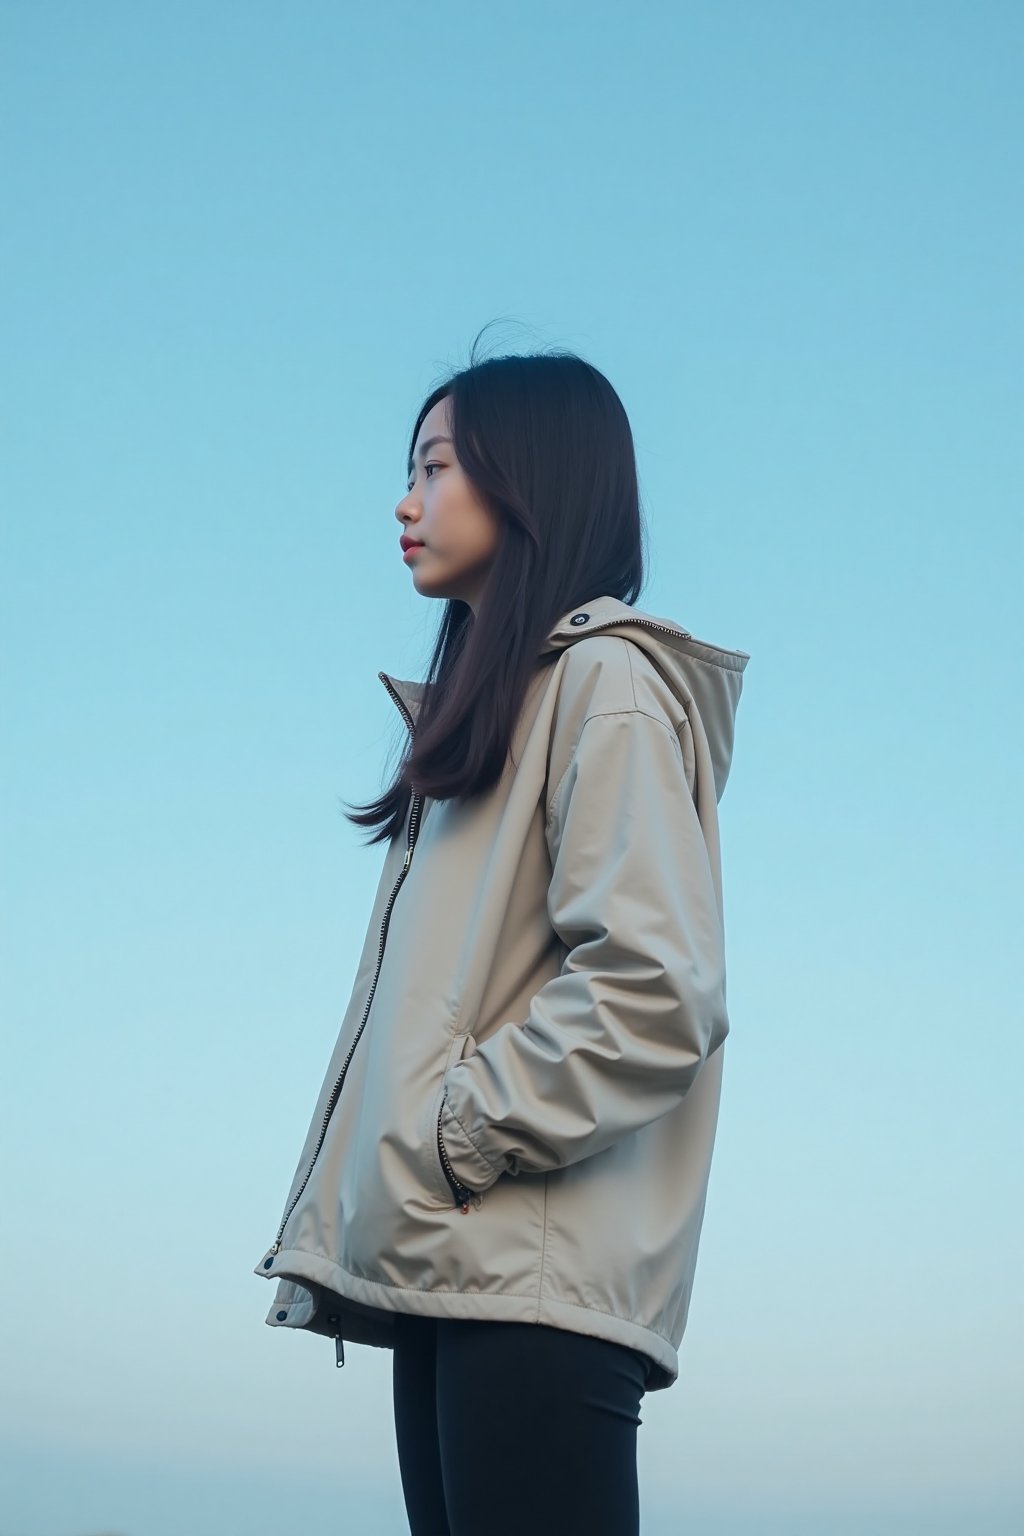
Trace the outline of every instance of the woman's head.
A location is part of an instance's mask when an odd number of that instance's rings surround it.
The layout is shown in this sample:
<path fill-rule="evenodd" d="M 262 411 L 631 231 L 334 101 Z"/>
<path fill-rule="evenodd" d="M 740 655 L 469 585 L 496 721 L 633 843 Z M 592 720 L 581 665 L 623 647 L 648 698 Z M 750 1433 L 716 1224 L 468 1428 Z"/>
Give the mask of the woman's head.
<path fill-rule="evenodd" d="M 412 582 L 422 594 L 460 602 L 478 616 L 488 573 L 493 567 L 492 601 L 506 605 L 528 583 L 531 604 L 552 620 L 579 598 L 607 592 L 635 602 L 643 582 L 641 519 L 633 438 L 626 413 L 614 388 L 596 368 L 569 352 L 487 358 L 451 375 L 428 395 L 414 425 L 407 463 L 407 493 L 396 506 L 396 517 L 411 537 L 424 539 L 426 553 L 409 557 Z"/>
<path fill-rule="evenodd" d="M 415 588 L 424 596 L 462 601 L 476 613 L 483 582 L 499 541 L 501 523 L 476 490 L 459 461 L 452 438 L 451 397 L 444 394 L 420 414 L 414 449 L 410 457 L 407 493 L 396 507 L 396 516 L 402 525 L 402 537 L 418 541 L 418 550 L 407 557 Z"/>
<path fill-rule="evenodd" d="M 405 561 L 418 593 L 445 600 L 413 741 L 387 793 L 348 818 L 377 830 L 372 843 L 393 835 L 405 824 L 411 786 L 436 799 L 469 798 L 493 786 L 507 767 L 511 737 L 548 632 L 562 613 L 605 593 L 635 604 L 644 580 L 644 531 L 632 434 L 623 404 L 604 374 L 571 352 L 554 351 L 483 359 L 447 377 L 424 401 L 413 428 L 407 464 L 407 492 L 394 511 L 404 533 L 424 544 Z"/>

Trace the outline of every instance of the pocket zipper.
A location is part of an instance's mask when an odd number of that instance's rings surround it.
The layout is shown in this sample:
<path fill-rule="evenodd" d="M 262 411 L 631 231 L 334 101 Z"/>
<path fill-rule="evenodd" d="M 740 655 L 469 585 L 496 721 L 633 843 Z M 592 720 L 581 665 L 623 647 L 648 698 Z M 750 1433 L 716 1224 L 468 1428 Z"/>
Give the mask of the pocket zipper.
<path fill-rule="evenodd" d="M 437 1125 L 437 1143 L 440 1159 L 445 1176 L 454 1197 L 454 1205 L 460 1208 L 462 1214 L 468 1214 L 474 1193 L 457 1179 L 447 1154 L 442 1137 L 441 1126 L 442 1109 L 439 1113 Z"/>

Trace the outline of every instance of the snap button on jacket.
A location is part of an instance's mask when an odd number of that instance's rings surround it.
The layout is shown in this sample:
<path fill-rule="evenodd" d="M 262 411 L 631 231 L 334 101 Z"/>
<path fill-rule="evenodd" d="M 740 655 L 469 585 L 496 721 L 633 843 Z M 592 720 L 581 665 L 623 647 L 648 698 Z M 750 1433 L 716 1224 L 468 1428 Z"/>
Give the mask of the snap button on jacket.
<path fill-rule="evenodd" d="M 254 1272 L 278 1283 L 266 1322 L 334 1337 L 339 1365 L 345 1340 L 393 1348 L 395 1313 L 540 1323 L 589 1334 L 638 1349 L 649 1358 L 648 1392 L 673 1384 L 693 1286 L 718 1113 L 728 1021 L 718 809 L 732 759 L 735 716 L 749 654 L 698 640 L 683 627 L 604 594 L 564 614 L 542 648 L 501 781 L 467 806 L 413 795 L 405 832 L 389 844 L 350 998 L 272 1243 Z M 425 685 L 381 673 L 381 680 L 412 730 Z"/>

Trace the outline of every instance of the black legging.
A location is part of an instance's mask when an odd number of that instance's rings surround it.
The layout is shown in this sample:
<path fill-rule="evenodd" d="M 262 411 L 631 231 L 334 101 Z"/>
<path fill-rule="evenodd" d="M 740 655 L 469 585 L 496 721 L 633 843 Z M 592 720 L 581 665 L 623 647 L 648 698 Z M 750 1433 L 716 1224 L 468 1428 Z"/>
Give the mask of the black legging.
<path fill-rule="evenodd" d="M 636 1447 L 639 1407 L 648 1380 L 649 1358 L 627 1346 L 543 1324 L 437 1319 L 398 1313 L 393 1368 L 394 1410 L 401 1478 L 412 1536 L 639 1536 L 639 1512 Z"/>

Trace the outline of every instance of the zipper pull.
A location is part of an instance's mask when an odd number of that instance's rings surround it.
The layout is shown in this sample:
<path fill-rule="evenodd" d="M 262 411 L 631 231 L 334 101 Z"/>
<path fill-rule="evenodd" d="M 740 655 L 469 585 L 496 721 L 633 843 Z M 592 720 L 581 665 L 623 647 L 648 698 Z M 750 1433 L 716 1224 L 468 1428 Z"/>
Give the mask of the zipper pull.
<path fill-rule="evenodd" d="M 344 1354 L 344 1346 L 340 1331 L 340 1323 L 338 1317 L 332 1317 L 328 1320 L 336 1327 L 337 1331 L 334 1336 L 336 1348 L 336 1367 L 339 1368 L 343 1367 L 345 1363 Z"/>

